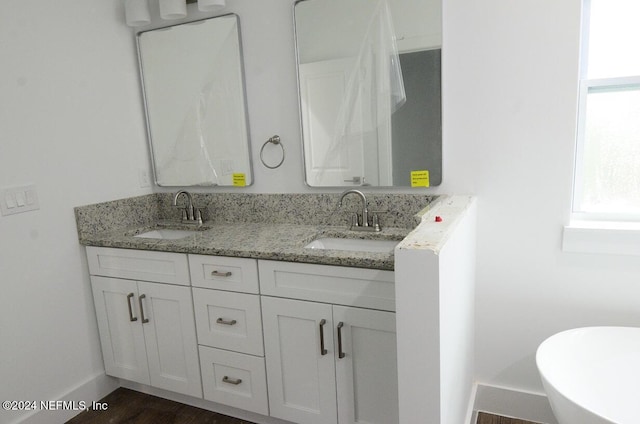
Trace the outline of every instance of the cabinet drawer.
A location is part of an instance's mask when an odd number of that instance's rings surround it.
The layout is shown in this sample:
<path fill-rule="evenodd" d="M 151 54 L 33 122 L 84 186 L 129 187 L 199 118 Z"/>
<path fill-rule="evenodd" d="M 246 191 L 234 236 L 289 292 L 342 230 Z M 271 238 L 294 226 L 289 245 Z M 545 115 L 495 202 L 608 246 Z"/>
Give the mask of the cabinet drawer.
<path fill-rule="evenodd" d="M 269 415 L 267 394 L 266 375 L 264 358 L 216 349 L 204 346 L 199 346 L 204 399 L 239 408 L 265 415 Z"/>
<path fill-rule="evenodd" d="M 187 257 L 185 254 L 125 249 L 87 246 L 86 250 L 90 274 L 110 277 L 185 285 L 189 285 L 190 280 Z"/>
<path fill-rule="evenodd" d="M 394 272 L 390 271 L 336 266 L 296 263 L 276 261 L 258 260 L 260 279 L 260 294 L 282 297 L 384 310 L 395 311 L 395 293 Z"/>
<path fill-rule="evenodd" d="M 228 292 L 216 290 L 197 288 L 193 288 L 193 297 L 198 340 L 198 344 L 263 356 L 262 322 L 261 317 L 260 300 L 258 295 Z"/>
<path fill-rule="evenodd" d="M 252 259 L 227 257 L 199 255 L 189 255 L 189 265 L 191 273 L 193 286 L 207 288 L 240 292 L 253 293 L 259 293 L 258 274 L 256 260 Z"/>

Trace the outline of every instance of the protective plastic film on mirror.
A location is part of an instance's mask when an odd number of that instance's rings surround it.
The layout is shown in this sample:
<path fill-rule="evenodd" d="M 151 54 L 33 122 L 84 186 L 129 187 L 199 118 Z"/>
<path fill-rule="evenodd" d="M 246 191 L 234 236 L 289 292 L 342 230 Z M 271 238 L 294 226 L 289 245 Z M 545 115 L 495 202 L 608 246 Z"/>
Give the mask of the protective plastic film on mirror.
<path fill-rule="evenodd" d="M 294 8 L 302 133 L 306 183 L 311 186 L 430 186 L 440 184 L 442 170 L 441 102 L 441 9 L 440 0 L 299 0 Z"/>
<path fill-rule="evenodd" d="M 238 16 L 232 14 L 138 33 L 138 46 L 146 109 L 148 130 L 156 183 L 161 186 L 244 186 L 252 184 L 252 178 L 243 69 Z"/>

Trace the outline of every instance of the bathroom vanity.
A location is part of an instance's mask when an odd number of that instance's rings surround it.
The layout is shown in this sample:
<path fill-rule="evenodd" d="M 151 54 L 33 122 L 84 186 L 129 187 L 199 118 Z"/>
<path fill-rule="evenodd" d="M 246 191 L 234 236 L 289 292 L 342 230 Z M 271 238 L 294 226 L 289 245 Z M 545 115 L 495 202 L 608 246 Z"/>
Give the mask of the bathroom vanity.
<path fill-rule="evenodd" d="M 284 204 L 269 217 L 255 217 L 256 203 L 279 201 L 267 195 L 249 195 L 251 202 L 229 195 L 203 195 L 193 201 L 206 205 L 204 226 L 188 229 L 167 220 L 176 210 L 164 209 L 168 196 L 159 194 L 75 209 L 81 243 L 85 245 L 105 366 L 106 374 L 122 379 L 120 384 L 260 423 L 405 423 L 398 396 L 402 389 L 404 366 L 397 367 L 403 356 L 397 336 L 397 311 L 398 270 L 394 269 L 394 251 L 368 251 L 308 248 L 310 242 L 321 237 L 397 241 L 395 256 L 402 250 L 437 253 L 450 236 L 455 239 L 456 223 L 472 210 L 473 199 L 443 197 L 437 201 L 413 195 L 380 196 L 372 201 L 387 209 L 380 233 L 348 231 L 343 214 L 322 215 L 317 222 L 302 222 L 311 215 L 304 212 L 302 204 L 315 209 L 314 203 L 335 202 L 335 195 L 293 195 L 285 200 L 300 214 L 281 215 Z M 444 213 L 447 221 L 435 231 L 424 229 L 435 210 Z M 215 215 L 217 206 L 236 220 Z M 124 216 L 134 210 L 148 210 L 144 215 Z M 444 380 L 442 376 L 427 376 L 434 381 Z M 420 309 L 410 313 L 420 320 Z M 429 332 L 430 323 L 424 323 L 423 330 Z M 251 211 L 241 211 L 249 203 Z M 428 303 L 422 307 L 432 313 Z M 423 282 L 417 274 L 410 277 Z"/>

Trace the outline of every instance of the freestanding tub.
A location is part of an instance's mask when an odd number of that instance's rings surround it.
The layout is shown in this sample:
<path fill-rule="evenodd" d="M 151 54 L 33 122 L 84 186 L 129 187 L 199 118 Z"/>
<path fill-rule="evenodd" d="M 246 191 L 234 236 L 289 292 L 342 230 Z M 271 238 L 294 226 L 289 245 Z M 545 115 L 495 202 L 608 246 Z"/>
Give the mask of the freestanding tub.
<path fill-rule="evenodd" d="M 587 327 L 565 331 L 552 336 L 543 342 L 537 350 L 536 360 L 543 384 L 553 411 L 560 424 L 640 424 L 640 328 L 630 327 Z"/>

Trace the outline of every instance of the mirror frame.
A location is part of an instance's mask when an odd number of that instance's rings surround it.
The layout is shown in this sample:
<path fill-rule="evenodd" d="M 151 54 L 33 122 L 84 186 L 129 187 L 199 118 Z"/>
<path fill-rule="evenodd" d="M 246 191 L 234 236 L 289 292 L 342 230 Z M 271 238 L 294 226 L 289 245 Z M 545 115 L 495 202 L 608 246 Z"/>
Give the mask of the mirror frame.
<path fill-rule="evenodd" d="M 253 185 L 255 179 L 251 149 L 251 139 L 248 108 L 246 84 L 246 76 L 240 18 L 236 13 L 228 13 L 220 15 L 207 17 L 173 24 L 163 25 L 143 30 L 136 33 L 136 48 L 138 59 L 139 71 L 145 119 L 145 124 L 153 175 L 154 184 L 159 187 L 223 187 L 236 188 L 248 187 Z M 234 17 L 236 24 L 238 47 L 238 57 L 240 68 L 240 77 L 242 84 L 242 97 L 244 117 L 244 129 L 246 136 L 246 154 L 247 175 L 249 178 L 249 182 L 242 185 L 235 185 L 235 178 L 233 184 L 220 185 L 216 183 L 208 184 L 195 184 L 191 185 L 175 184 L 160 184 L 158 181 L 158 174 L 151 127 L 151 121 L 147 105 L 148 101 L 147 87 L 145 83 L 144 69 L 142 56 L 141 35 L 152 31 L 163 30 L 173 27 L 192 24 L 225 17 Z"/>
<path fill-rule="evenodd" d="M 298 38 L 299 25 L 296 19 L 296 13 L 295 9 L 298 4 L 306 2 L 311 0 L 297 0 L 293 3 L 292 10 L 292 15 L 294 34 L 294 49 L 296 66 L 298 114 L 299 122 L 299 131 L 301 146 L 301 159 L 302 159 L 304 182 L 307 187 L 316 188 L 356 188 L 364 186 L 377 189 L 387 189 L 391 188 L 406 189 L 415 187 L 411 183 L 404 185 L 380 185 L 372 186 L 365 184 L 344 185 L 340 186 L 332 185 L 313 185 L 308 182 L 308 165 L 306 162 L 306 157 L 303 122 L 302 97 L 302 89 L 300 65 L 299 36 Z M 439 83 L 440 93 L 439 101 L 440 109 L 440 147 L 439 145 L 440 155 L 439 161 L 440 167 L 440 172 L 435 184 L 431 184 L 426 187 L 434 187 L 442 184 L 444 159 L 443 141 L 444 141 L 442 130 L 443 126 L 443 94 L 442 63 L 441 59 L 442 57 L 443 43 L 441 38 L 440 47 L 436 50 L 440 50 L 440 79 Z M 412 50 L 404 52 L 398 52 L 398 54 L 435 50 L 435 49 Z M 442 9 L 440 9 L 439 18 L 442 26 Z M 444 0 L 440 0 L 441 5 Z"/>

